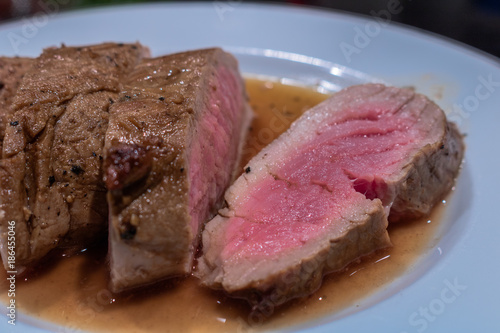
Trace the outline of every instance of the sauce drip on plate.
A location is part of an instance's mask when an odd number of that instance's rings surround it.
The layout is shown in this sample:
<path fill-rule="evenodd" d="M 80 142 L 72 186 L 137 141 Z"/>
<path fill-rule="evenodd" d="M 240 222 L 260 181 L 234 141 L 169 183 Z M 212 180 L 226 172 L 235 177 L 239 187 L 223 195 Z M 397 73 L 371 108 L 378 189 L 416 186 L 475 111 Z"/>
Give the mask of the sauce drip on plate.
<path fill-rule="evenodd" d="M 64 332 L 79 331 L 136 332 L 240 332 L 266 330 L 288 327 L 292 325 L 312 325 L 317 318 L 351 313 L 362 307 L 368 296 L 380 290 L 411 267 L 421 255 L 433 245 L 440 214 L 444 205 L 439 205 L 431 216 L 421 220 L 409 221 L 390 225 L 389 230 L 393 248 L 383 250 L 348 266 L 344 271 L 326 276 L 322 287 L 309 297 L 298 299 L 278 308 L 270 307 L 266 313 L 252 314 L 246 302 L 228 298 L 223 293 L 200 287 L 197 279 L 191 277 L 174 279 L 129 293 L 114 295 L 108 290 L 109 274 L 106 260 L 107 242 L 71 257 L 54 256 L 30 274 L 16 280 L 16 310 L 35 318 L 52 322 L 65 327 Z M 304 111 L 329 97 L 310 89 L 247 78 L 246 82 L 251 104 L 256 114 L 244 152 L 242 168 L 250 158 L 287 128 Z M 3 304 L 9 303 L 7 274 L 0 268 L 0 299 Z"/>

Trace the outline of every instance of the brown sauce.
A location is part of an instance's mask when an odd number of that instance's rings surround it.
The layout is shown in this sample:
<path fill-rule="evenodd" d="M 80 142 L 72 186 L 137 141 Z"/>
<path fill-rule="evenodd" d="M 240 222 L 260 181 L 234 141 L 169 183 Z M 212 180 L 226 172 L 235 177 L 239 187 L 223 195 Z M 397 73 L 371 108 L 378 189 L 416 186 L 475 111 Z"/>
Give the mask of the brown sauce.
<path fill-rule="evenodd" d="M 48 261 L 31 274 L 16 281 L 16 304 L 18 310 L 33 317 L 68 327 L 67 332 L 78 330 L 116 332 L 238 332 L 266 330 L 307 323 L 320 317 L 337 313 L 342 310 L 355 310 L 362 305 L 367 296 L 381 289 L 406 271 L 435 241 L 436 227 L 443 204 L 439 206 L 431 216 L 425 219 L 395 224 L 388 227 L 393 247 L 376 253 L 350 266 L 342 272 L 327 276 L 321 288 L 311 296 L 296 300 L 278 309 L 270 309 L 262 323 L 251 316 L 250 309 L 246 302 L 227 298 L 223 293 L 201 288 L 195 278 L 177 279 L 127 294 L 112 295 L 107 288 L 108 274 L 106 259 L 106 243 L 71 257 L 59 257 Z M 256 113 L 244 158 L 245 162 L 261 148 L 270 142 L 306 109 L 324 100 L 327 96 L 309 89 L 256 80 L 248 78 L 247 87 L 251 104 Z M 6 273 L 0 268 L 0 298 L 3 304 L 8 303 Z"/>

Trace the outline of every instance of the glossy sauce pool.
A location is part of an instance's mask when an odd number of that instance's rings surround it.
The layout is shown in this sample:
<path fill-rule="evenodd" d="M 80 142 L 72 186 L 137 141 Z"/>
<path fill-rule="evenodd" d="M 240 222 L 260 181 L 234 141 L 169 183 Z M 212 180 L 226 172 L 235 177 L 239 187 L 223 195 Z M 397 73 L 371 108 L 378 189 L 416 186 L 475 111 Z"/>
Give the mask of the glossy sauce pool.
<path fill-rule="evenodd" d="M 17 279 L 15 299 L 17 310 L 36 318 L 53 322 L 67 327 L 66 333 L 80 330 L 100 332 L 242 332 L 252 330 L 266 330 L 300 324 L 347 309 L 356 310 L 367 296 L 385 286 L 402 274 L 434 243 L 436 228 L 443 205 L 439 205 L 430 217 L 424 219 L 395 224 L 388 228 L 393 247 L 379 251 L 349 266 L 343 271 L 325 277 L 323 286 L 311 296 L 293 301 L 283 307 L 270 309 L 265 315 L 254 316 L 246 302 L 227 298 L 223 293 L 202 288 L 195 278 L 174 279 L 154 286 L 126 294 L 114 295 L 107 289 L 108 277 L 106 258 L 106 243 L 71 257 L 59 256 L 48 261 L 28 276 Z M 256 114 L 244 154 L 244 163 L 282 132 L 305 110 L 329 97 L 309 89 L 251 79 L 247 79 L 247 87 L 251 104 Z M 3 304 L 8 303 L 6 272 L 0 268 L 0 298 Z"/>

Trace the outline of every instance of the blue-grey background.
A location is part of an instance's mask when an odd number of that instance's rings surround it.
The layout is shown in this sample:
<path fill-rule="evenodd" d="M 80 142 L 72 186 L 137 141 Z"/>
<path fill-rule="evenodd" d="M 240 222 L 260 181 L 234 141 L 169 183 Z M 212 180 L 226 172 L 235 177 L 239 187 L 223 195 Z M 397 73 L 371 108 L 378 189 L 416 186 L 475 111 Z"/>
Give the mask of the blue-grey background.
<path fill-rule="evenodd" d="M 274 0 L 273 3 L 286 3 L 292 6 L 314 6 L 370 15 L 375 12 L 388 8 L 392 4 L 399 2 L 405 9 L 398 14 L 393 16 L 391 20 L 413 26 L 452 38 L 480 49 L 500 58 L 500 0 Z M 33 14 L 41 10 L 43 6 L 55 1 L 62 10 L 66 10 L 115 4 L 147 2 L 144 0 L 0 0 L 0 22 Z M 211 0 L 212 2 L 225 3 L 246 2 L 246 0 L 225 0 L 221 1 Z M 161 2 L 148 0 L 148 2 Z"/>

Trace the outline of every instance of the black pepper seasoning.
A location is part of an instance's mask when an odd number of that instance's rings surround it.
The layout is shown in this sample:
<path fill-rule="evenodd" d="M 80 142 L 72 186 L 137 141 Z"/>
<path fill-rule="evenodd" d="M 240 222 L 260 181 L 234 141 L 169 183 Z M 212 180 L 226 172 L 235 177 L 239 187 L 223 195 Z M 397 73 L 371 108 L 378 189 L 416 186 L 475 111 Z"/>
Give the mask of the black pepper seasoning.
<path fill-rule="evenodd" d="M 84 172 L 83 168 L 81 166 L 77 165 L 73 165 L 71 168 L 71 172 L 72 172 L 77 175 L 78 175 Z"/>

